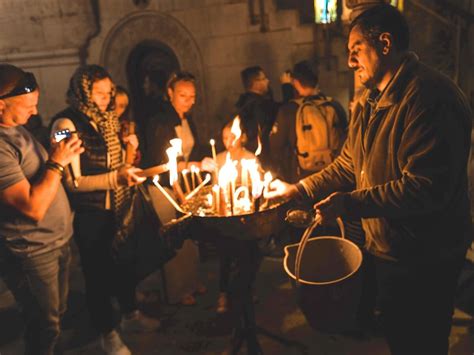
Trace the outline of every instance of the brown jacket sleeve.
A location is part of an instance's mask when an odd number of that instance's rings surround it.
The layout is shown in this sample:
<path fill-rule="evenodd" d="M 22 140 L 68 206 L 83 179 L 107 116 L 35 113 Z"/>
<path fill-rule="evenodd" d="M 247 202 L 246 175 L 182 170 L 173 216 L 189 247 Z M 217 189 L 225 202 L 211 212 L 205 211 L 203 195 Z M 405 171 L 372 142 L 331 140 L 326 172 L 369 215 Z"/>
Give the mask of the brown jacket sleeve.
<path fill-rule="evenodd" d="M 397 156 L 402 174 L 400 178 L 383 184 L 351 192 L 348 201 L 350 210 L 356 212 L 359 217 L 375 217 L 379 216 L 402 217 L 425 214 L 445 208 L 461 197 L 466 175 L 466 163 L 470 145 L 470 135 L 471 129 L 470 114 L 466 112 L 454 111 L 452 104 L 415 105 L 407 115 L 405 128 L 402 134 L 400 149 Z"/>

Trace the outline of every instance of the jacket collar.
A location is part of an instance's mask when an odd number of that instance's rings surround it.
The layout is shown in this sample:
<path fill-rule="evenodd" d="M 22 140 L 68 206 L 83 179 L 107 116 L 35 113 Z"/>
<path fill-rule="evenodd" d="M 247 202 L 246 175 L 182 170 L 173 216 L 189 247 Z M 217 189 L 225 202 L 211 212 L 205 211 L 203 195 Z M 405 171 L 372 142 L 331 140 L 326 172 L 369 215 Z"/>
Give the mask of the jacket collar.
<path fill-rule="evenodd" d="M 398 102 L 401 98 L 403 90 L 406 86 L 411 77 L 412 70 L 419 64 L 419 57 L 413 52 L 408 52 L 394 75 L 387 86 L 381 94 L 377 101 L 376 107 L 379 109 L 388 107 Z M 363 106 L 372 95 L 374 90 L 370 89 L 366 89 L 362 94 L 358 102 Z"/>

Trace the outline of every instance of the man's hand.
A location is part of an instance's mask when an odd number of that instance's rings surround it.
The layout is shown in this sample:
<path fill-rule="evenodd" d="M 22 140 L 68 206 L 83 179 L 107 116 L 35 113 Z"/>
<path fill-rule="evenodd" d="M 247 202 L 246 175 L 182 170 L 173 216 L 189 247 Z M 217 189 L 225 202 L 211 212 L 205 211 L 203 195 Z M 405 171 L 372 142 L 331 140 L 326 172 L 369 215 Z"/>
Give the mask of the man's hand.
<path fill-rule="evenodd" d="M 131 186 L 139 184 L 144 182 L 146 179 L 145 177 L 141 177 L 137 175 L 137 173 L 143 171 L 140 169 L 135 167 L 125 166 L 127 165 L 120 167 L 117 173 L 117 181 L 119 185 L 126 186 Z"/>
<path fill-rule="evenodd" d="M 285 182 L 278 179 L 277 179 L 273 181 L 272 181 L 269 186 L 268 191 L 265 192 L 265 198 L 271 199 L 279 197 L 289 198 L 293 198 L 294 197 L 298 194 L 298 190 L 294 184 L 289 184 Z"/>
<path fill-rule="evenodd" d="M 326 198 L 320 201 L 313 206 L 319 216 L 321 217 L 321 223 L 323 224 L 334 220 L 339 217 L 345 213 L 344 194 L 339 192 L 335 192 Z"/>
<path fill-rule="evenodd" d="M 82 142 L 76 135 L 72 135 L 69 139 L 65 139 L 59 142 L 52 142 L 51 144 L 50 159 L 55 162 L 60 164 L 63 166 L 67 166 L 72 161 L 74 157 L 84 152 L 84 147 L 82 147 Z"/>

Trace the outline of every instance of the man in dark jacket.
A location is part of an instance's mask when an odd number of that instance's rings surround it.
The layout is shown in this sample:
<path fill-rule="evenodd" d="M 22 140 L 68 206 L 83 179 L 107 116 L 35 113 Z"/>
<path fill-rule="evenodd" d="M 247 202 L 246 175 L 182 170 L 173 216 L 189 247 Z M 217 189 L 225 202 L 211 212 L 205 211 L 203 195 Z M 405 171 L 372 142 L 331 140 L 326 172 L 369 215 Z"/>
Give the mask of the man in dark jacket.
<path fill-rule="evenodd" d="M 348 44 L 349 54 L 348 62 L 366 89 L 355 106 L 347 140 L 339 157 L 325 169 L 293 185 L 277 182 L 273 183 L 274 195 L 304 196 L 318 202 L 315 207 L 323 223 L 336 217 L 360 217 L 366 234 L 366 248 L 373 258 L 382 323 L 390 349 L 393 354 L 447 354 L 456 282 L 463 264 L 465 252 L 472 239 L 470 209 L 467 186 L 467 164 L 470 146 L 471 126 L 471 111 L 463 94 L 451 80 L 421 63 L 415 54 L 408 52 L 409 36 L 408 26 L 404 18 L 394 7 L 384 4 L 371 8 L 356 18 L 351 25 Z"/>
<path fill-rule="evenodd" d="M 258 145 L 258 137 L 260 137 L 263 151 L 261 158 L 262 163 L 265 164 L 267 160 L 268 148 L 268 138 L 272 127 L 275 120 L 279 104 L 273 100 L 269 87 L 269 80 L 262 68 L 258 66 L 245 68 L 241 73 L 241 77 L 245 92 L 239 98 L 236 105 L 241 121 L 242 129 L 247 135 L 248 141 L 245 147 L 252 152 L 256 152 Z"/>

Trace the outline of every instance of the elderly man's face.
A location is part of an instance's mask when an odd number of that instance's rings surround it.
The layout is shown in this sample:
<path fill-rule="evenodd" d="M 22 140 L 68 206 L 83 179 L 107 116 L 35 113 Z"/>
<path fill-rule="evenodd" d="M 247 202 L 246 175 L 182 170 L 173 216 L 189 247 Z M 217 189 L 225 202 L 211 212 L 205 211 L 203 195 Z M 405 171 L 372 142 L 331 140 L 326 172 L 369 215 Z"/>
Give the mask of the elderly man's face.
<path fill-rule="evenodd" d="M 363 85 L 368 88 L 375 88 L 383 76 L 382 65 L 383 56 L 381 54 L 380 50 L 378 49 L 364 37 L 358 26 L 355 26 L 351 31 L 349 35 L 348 48 L 349 52 L 348 59 L 348 66 L 353 69 Z"/>
<path fill-rule="evenodd" d="M 32 91 L 33 92 L 0 100 L 0 125 L 8 127 L 13 127 L 26 124 L 29 118 L 33 115 L 38 114 L 37 107 L 39 96 L 39 90 Z"/>

